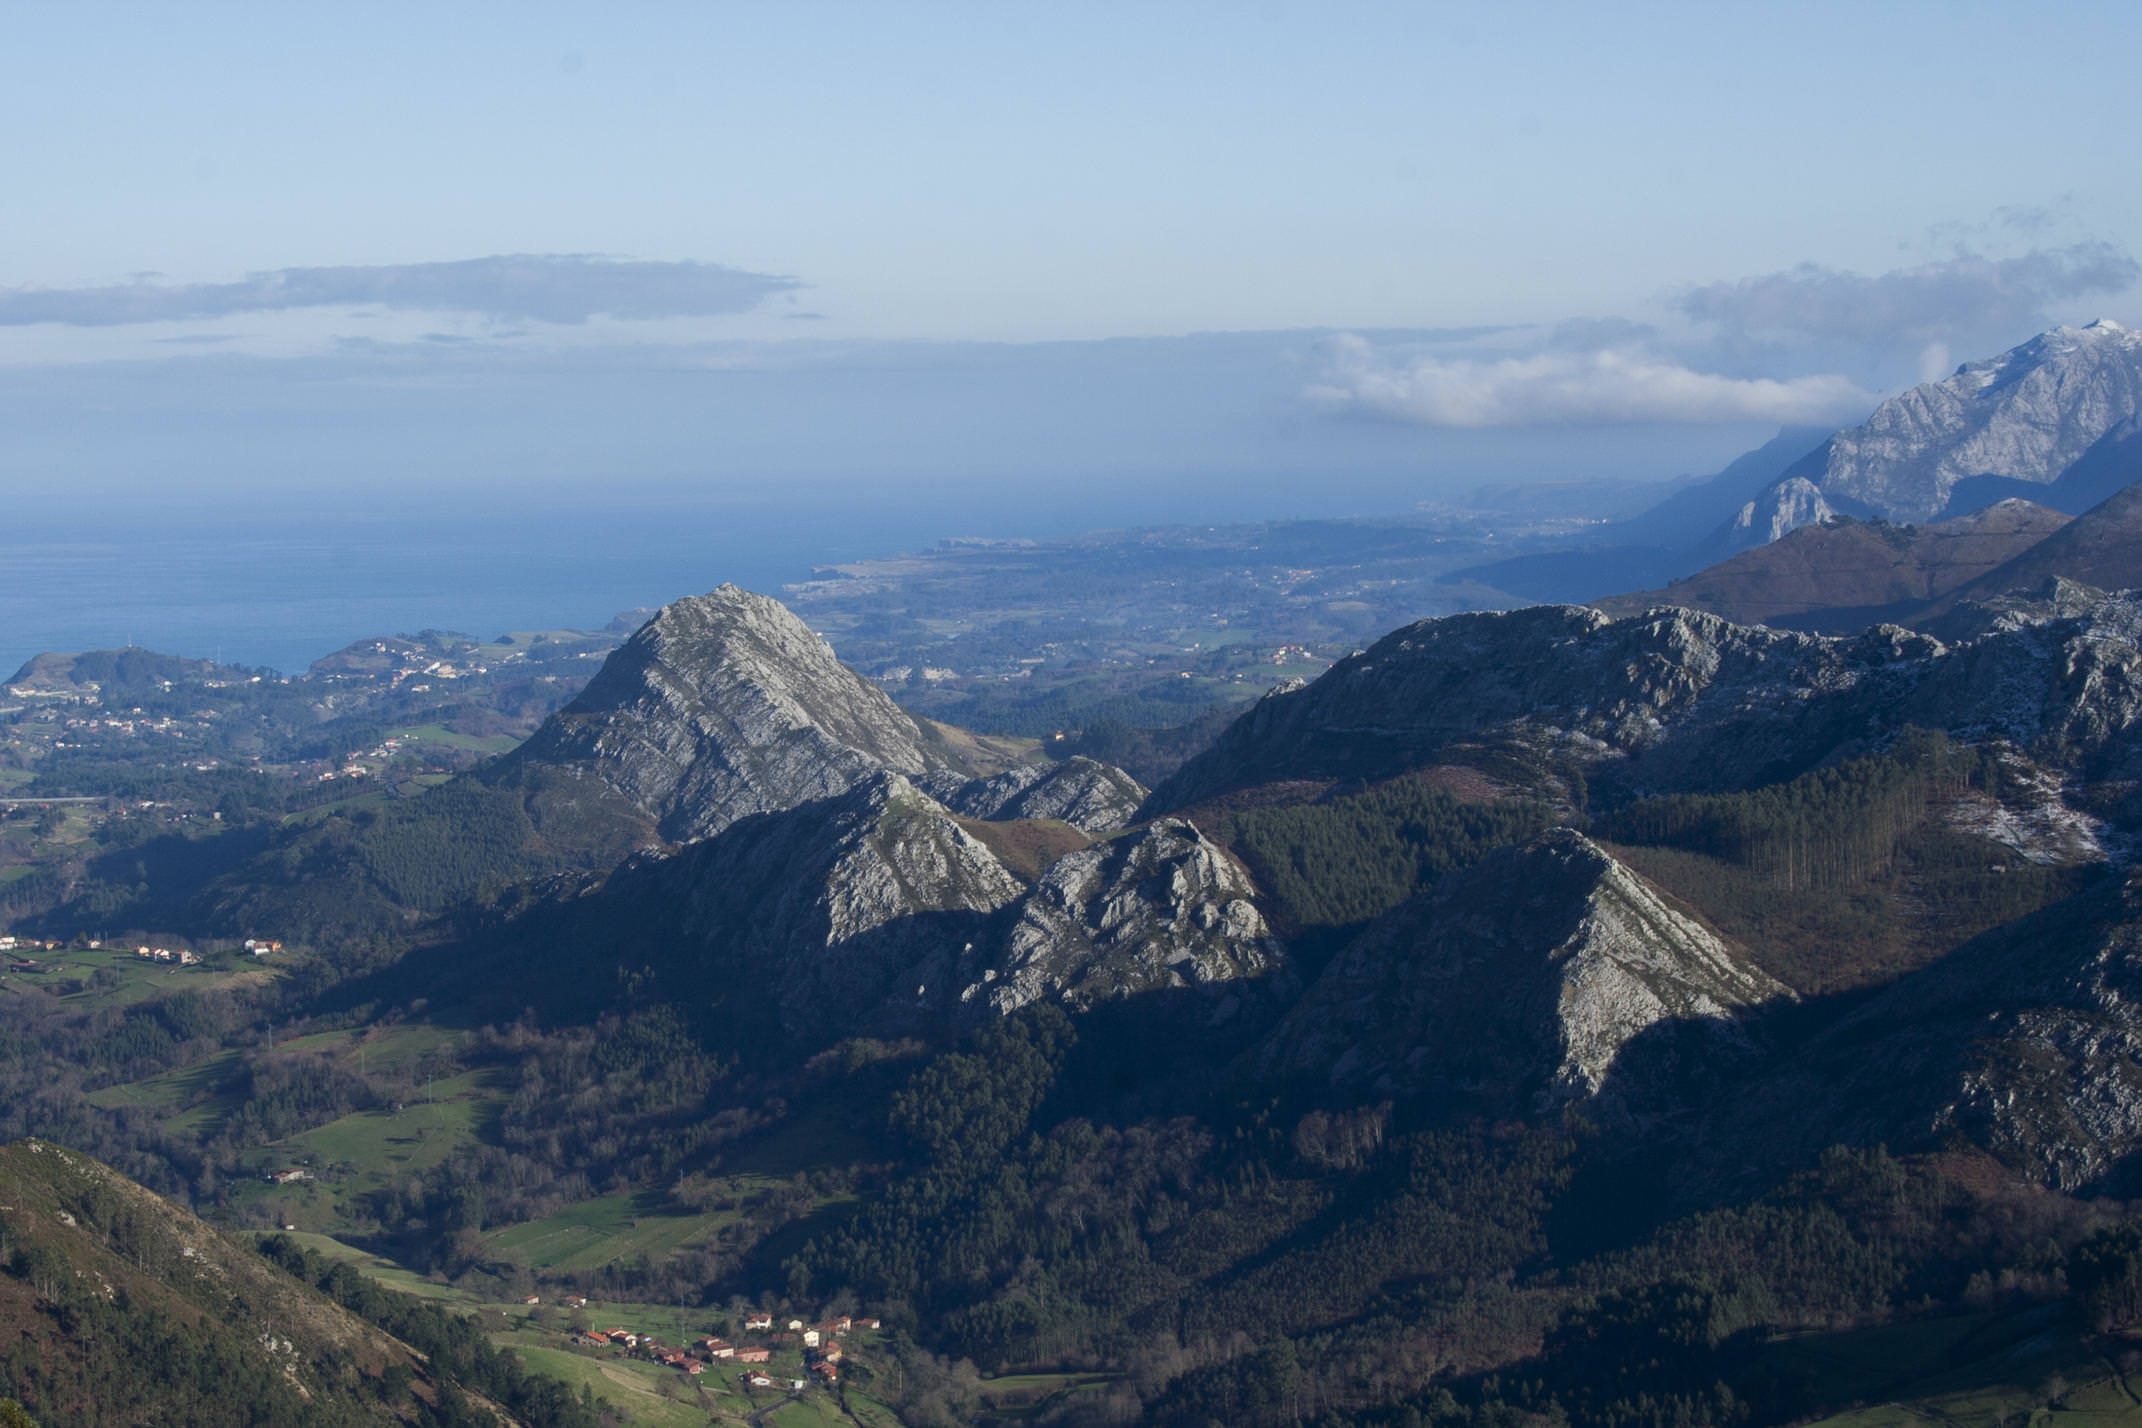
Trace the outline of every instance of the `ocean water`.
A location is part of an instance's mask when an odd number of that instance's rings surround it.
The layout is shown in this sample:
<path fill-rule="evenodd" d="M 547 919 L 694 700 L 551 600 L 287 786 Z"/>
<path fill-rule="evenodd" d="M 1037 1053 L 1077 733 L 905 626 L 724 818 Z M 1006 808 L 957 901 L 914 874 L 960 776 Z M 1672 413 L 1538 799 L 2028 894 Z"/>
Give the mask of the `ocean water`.
<path fill-rule="evenodd" d="M 816 565 L 924 547 L 942 537 L 978 533 L 975 511 L 963 502 L 812 495 L 694 496 L 675 492 L 512 493 L 487 496 L 395 493 L 329 502 L 116 500 L 80 506 L 53 500 L 13 513 L 0 531 L 0 678 L 38 652 L 136 646 L 295 672 L 357 638 L 434 628 L 488 637 L 510 629 L 597 628 L 621 612 L 655 605 L 729 581 L 773 595 Z M 1039 516 L 1026 523 L 1048 534 L 1068 523 Z"/>

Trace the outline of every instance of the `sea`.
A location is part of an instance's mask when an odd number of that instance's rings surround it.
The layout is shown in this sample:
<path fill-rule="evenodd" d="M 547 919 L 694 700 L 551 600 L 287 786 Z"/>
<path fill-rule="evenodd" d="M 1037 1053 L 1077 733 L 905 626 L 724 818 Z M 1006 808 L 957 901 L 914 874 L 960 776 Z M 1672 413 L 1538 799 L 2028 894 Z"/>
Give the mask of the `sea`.
<path fill-rule="evenodd" d="M 698 491 L 674 487 L 345 492 L 322 496 L 136 494 L 77 501 L 49 491 L 11 500 L 0 533 L 0 679 L 40 652 L 135 647 L 292 673 L 360 638 L 435 629 L 486 637 L 512 630 L 600 628 L 618 616 L 731 582 L 775 596 L 819 566 L 922 549 L 948 538 L 1049 538 L 1103 526 L 1170 523 L 1228 509 L 1223 492 L 1109 492 L 1106 501 L 976 488 L 870 486 Z"/>

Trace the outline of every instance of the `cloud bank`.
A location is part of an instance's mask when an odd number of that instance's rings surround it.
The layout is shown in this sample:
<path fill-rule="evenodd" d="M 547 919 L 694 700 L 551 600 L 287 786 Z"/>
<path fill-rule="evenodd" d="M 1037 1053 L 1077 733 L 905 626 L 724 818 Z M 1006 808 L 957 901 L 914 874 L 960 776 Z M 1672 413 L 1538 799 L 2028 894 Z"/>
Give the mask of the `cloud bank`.
<path fill-rule="evenodd" d="M 1788 270 L 1696 287 L 1681 295 L 1675 306 L 1689 319 L 1740 332 L 1889 344 L 1970 338 L 1986 332 L 2026 331 L 2047 325 L 2047 308 L 2079 298 L 2124 292 L 2142 276 L 2142 267 L 2116 244 L 2093 240 L 1996 259 L 1964 253 L 1951 259 L 1869 276 L 1807 263 Z"/>
<path fill-rule="evenodd" d="M 226 283 L 167 284 L 141 280 L 100 287 L 48 289 L 30 287 L 0 288 L 0 327 L 45 324 L 91 327 L 223 318 L 239 314 L 359 306 L 576 325 L 598 316 L 634 320 L 721 315 L 747 311 L 772 294 L 799 288 L 798 280 L 697 261 L 628 261 L 589 255 L 522 254 L 428 263 L 277 269 Z"/>
<path fill-rule="evenodd" d="M 1862 415 L 1876 398 L 1845 377 L 1739 378 L 1694 370 L 1675 359 L 1627 345 L 1584 351 L 1555 350 L 1496 359 L 1388 358 L 1359 336 L 1346 335 L 1327 343 L 1323 373 L 1307 394 L 1312 402 L 1328 410 L 1349 410 L 1447 428 L 1486 428 L 1573 424 L 1765 422 L 1784 425 Z"/>

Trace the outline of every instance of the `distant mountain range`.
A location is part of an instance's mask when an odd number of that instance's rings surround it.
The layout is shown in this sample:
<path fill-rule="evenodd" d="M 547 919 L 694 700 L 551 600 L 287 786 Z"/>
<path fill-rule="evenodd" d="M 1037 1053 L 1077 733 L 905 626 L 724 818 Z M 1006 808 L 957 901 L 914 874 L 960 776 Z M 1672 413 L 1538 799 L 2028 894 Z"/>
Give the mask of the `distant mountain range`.
<path fill-rule="evenodd" d="M 1592 600 L 1616 590 L 1661 586 L 1733 556 L 1840 517 L 1901 523 L 1952 521 L 2014 498 L 2076 516 L 2142 478 L 2142 335 L 2106 319 L 2085 326 L 2053 328 L 1996 357 L 1965 365 L 1944 381 L 1924 383 L 1882 403 L 1864 424 L 1830 433 L 1791 429 L 1708 480 L 1684 488 L 1648 512 L 1601 528 L 1583 547 L 1517 556 L 1459 573 L 1527 600 Z M 1948 536 L 1968 535 L 1972 528 L 1951 528 Z"/>

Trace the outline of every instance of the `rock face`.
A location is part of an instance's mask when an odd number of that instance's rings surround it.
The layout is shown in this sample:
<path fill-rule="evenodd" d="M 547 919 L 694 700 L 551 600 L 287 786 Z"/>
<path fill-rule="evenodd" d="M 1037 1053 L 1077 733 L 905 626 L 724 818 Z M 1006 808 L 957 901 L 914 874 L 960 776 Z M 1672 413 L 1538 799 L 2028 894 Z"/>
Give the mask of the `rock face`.
<path fill-rule="evenodd" d="M 1925 383 L 1883 403 L 1862 426 L 1840 431 L 1758 498 L 1748 519 L 1753 535 L 1775 535 L 1822 518 L 1825 508 L 1916 523 L 1957 511 L 1951 502 L 1962 484 L 1997 477 L 2004 495 L 2016 485 L 2052 487 L 2142 410 L 2142 335 L 2103 319 L 2081 328 L 2057 327 L 1995 358 L 1966 365 L 1944 381 Z"/>
<path fill-rule="evenodd" d="M 1239 980 L 1281 978 L 1287 965 L 1284 953 L 1252 901 L 1255 891 L 1242 867 L 1186 820 L 1167 819 L 1127 838 L 1071 853 L 1058 861 L 1024 900 L 989 965 L 971 978 L 960 996 L 964 1005 L 1003 1014 L 1040 999 L 1055 999 L 1077 1008 L 1142 992 Z"/>
<path fill-rule="evenodd" d="M 946 802 L 957 812 L 983 819 L 1056 819 L 1090 833 L 1101 833 L 1128 826 L 1149 792 L 1126 772 L 1084 756 L 1076 756 L 1048 766 L 1030 765 L 962 784 L 950 790 Z"/>
<path fill-rule="evenodd" d="M 589 686 L 508 759 L 503 772 L 534 772 L 592 783 L 637 810 L 661 838 L 675 843 L 705 837 L 747 817 L 838 795 L 876 773 L 918 776 L 945 765 L 927 746 L 920 728 L 881 691 L 840 664 L 829 646 L 776 601 L 727 585 L 711 593 L 667 605 L 612 656 Z"/>
<path fill-rule="evenodd" d="M 1354 1095 L 1439 1094 L 1451 1104 L 1489 1112 L 1540 1111 L 1610 1093 L 1619 1104 L 1644 1099 L 1641 1081 L 1700 1041 L 1704 1060 L 1747 1048 L 1735 1014 L 1789 993 L 1587 838 L 1559 829 L 1525 847 L 1500 853 L 1416 896 L 1363 932 L 1321 975 L 1258 1055 L 1266 1072 L 1313 1080 Z M 1657 1051 L 1635 1072 L 1619 1064 L 1639 1038 Z"/>
<path fill-rule="evenodd" d="M 1834 520 L 1838 514 L 1826 498 L 1822 488 L 1805 476 L 1790 476 L 1773 485 L 1744 505 L 1733 521 L 1728 540 L 1729 546 L 1742 549 L 1775 541 L 1796 530 Z"/>

